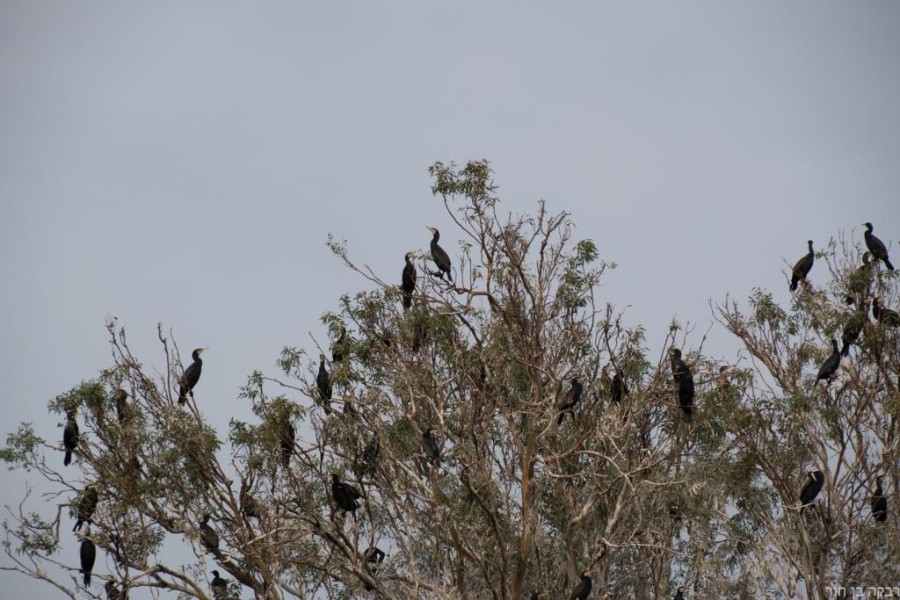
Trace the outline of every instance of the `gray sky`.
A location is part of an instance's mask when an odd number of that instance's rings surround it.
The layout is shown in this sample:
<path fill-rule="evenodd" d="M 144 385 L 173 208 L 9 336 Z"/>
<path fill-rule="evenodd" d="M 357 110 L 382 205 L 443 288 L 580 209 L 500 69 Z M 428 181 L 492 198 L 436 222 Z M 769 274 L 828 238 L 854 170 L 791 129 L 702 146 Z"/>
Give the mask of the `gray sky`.
<path fill-rule="evenodd" d="M 629 3 L 561 7 L 543 3 L 269 3 L 148 3 L 44 2 L 0 1 L 0 200 L 3 343 L 0 358 L 4 435 L 24 419 L 49 439 L 62 438 L 45 402 L 111 364 L 103 318 L 115 314 L 146 363 L 164 366 L 155 341 L 157 321 L 172 329 L 183 351 L 209 345 L 197 401 L 224 436 L 229 417 L 250 414 L 235 396 L 251 369 L 269 370 L 284 344 L 313 349 L 308 332 L 322 336 L 319 316 L 343 294 L 369 285 L 343 268 L 323 244 L 328 232 L 350 241 L 352 256 L 398 282 L 405 250 L 428 248 L 426 225 L 439 226 L 451 255 L 458 238 L 430 190 L 427 166 L 437 160 L 491 159 L 505 209 L 531 212 L 542 197 L 553 211 L 571 211 L 580 236 L 595 239 L 603 258 L 619 262 L 602 293 L 647 327 L 656 353 L 672 316 L 709 325 L 708 300 L 729 292 L 741 299 L 756 285 L 788 298 L 783 269 L 804 254 L 807 238 L 821 245 L 841 228 L 860 239 L 864 220 L 900 255 L 900 2 L 877 2 Z M 22 476 L 0 474 L 0 504 L 15 503 L 25 490 Z M 5 590 L 50 594 L 50 588 L 1 573 Z M 825 269 L 813 269 L 812 280 L 826 282 Z"/>

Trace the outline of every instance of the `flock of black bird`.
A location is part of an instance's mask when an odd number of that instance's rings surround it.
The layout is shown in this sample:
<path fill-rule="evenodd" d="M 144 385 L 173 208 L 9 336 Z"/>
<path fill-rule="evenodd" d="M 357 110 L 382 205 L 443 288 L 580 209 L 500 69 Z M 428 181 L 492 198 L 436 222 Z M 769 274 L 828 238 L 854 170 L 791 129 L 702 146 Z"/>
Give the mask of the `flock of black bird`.
<path fill-rule="evenodd" d="M 848 319 L 842 334 L 843 348 L 832 338 L 832 354 L 822 363 L 815 381 L 825 380 L 827 386 L 839 369 L 842 356 L 848 356 L 850 347 L 858 338 L 867 319 L 868 298 L 873 267 L 881 260 L 889 270 L 893 270 L 885 244 L 874 235 L 871 223 L 865 223 L 865 242 L 868 250 L 863 256 L 863 263 L 851 277 L 846 302 L 857 307 Z M 84 585 L 89 587 L 97 550 L 90 538 L 90 524 L 99 500 L 97 485 L 91 484 L 84 489 L 77 507 L 77 519 L 72 532 L 78 532 L 87 523 L 80 547 L 81 570 Z M 682 358 L 681 349 L 671 348 L 669 352 L 670 367 L 680 407 L 686 422 L 692 421 L 695 391 L 692 371 Z M 340 480 L 338 473 L 332 473 L 331 497 L 342 512 L 354 515 L 365 497 L 356 487 Z M 178 380 L 178 404 L 186 404 L 188 395 L 192 398 L 201 375 L 203 347 L 192 351 L 192 362 Z M 557 410 L 556 426 L 562 425 L 567 414 L 572 416 L 584 392 L 582 377 L 575 375 Z M 401 304 L 405 311 L 412 306 L 417 280 L 416 268 L 412 262 L 413 252 L 406 252 L 401 281 Z M 433 236 L 430 244 L 431 256 L 438 269 L 433 275 L 453 282 L 449 254 L 439 245 L 440 232 L 435 228 L 427 227 Z M 79 431 L 75 410 L 68 410 L 63 436 L 64 465 L 69 465 L 79 443 Z M 326 414 L 331 414 L 332 386 L 324 354 L 319 355 L 320 362 L 316 380 L 319 402 Z M 808 253 L 798 260 L 792 270 L 789 291 L 796 291 L 800 283 L 808 285 L 806 280 L 815 262 L 813 240 L 808 240 Z M 825 483 L 824 471 L 810 471 L 800 494 L 800 512 L 813 503 Z M 219 560 L 224 558 L 219 548 L 219 536 L 209 524 L 211 515 L 207 513 L 198 524 L 199 536 L 202 546 Z M 289 421 L 284 420 L 280 434 L 281 459 L 284 467 L 288 468 L 295 442 L 295 429 Z M 621 404 L 629 392 L 623 373 L 618 368 L 610 381 L 605 366 L 602 377 L 609 381 L 609 392 L 614 404 Z M 425 458 L 436 467 L 440 467 L 441 455 L 440 444 L 428 427 L 421 436 Z M 359 473 L 374 473 L 379 451 L 378 438 L 374 437 L 363 451 L 360 464 L 355 467 Z M 878 522 L 886 522 L 887 502 L 879 475 L 871 501 L 872 517 Z M 900 326 L 900 314 L 881 305 L 879 296 L 872 300 L 872 315 L 880 323 L 894 327 Z M 591 571 L 583 571 L 577 586 L 568 596 L 569 600 L 586 600 L 592 589 Z M 386 554 L 374 545 L 365 552 L 365 562 L 370 573 L 375 574 Z M 341 328 L 341 335 L 332 348 L 332 363 L 343 361 L 347 348 L 346 329 Z M 228 582 L 214 569 L 211 587 L 215 599 L 226 598 Z M 247 516 L 259 517 L 259 509 L 244 486 L 241 491 L 242 512 Z M 119 422 L 123 419 L 127 395 L 124 390 L 116 390 L 116 405 Z M 111 580 L 105 586 L 108 600 L 118 600 L 126 597 Z M 678 588 L 673 600 L 683 600 L 683 588 Z M 721 367 L 720 384 L 723 377 L 727 380 L 727 367 Z M 531 598 L 540 598 L 535 591 Z"/>

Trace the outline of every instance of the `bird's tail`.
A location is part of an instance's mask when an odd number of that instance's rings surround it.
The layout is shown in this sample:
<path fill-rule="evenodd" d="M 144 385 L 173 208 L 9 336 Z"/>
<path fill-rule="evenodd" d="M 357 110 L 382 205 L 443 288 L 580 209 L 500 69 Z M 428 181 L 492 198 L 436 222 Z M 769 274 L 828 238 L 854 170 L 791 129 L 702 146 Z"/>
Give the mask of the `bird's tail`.
<path fill-rule="evenodd" d="M 83 523 L 83 520 L 79 518 L 76 522 L 74 527 L 72 531 L 74 532 L 79 531 Z"/>
<path fill-rule="evenodd" d="M 178 403 L 184 405 L 187 401 L 187 391 L 184 387 L 180 387 L 179 392 L 179 394 Z"/>
<path fill-rule="evenodd" d="M 412 303 L 412 295 L 407 293 L 404 293 L 402 300 L 402 305 L 404 309 L 405 310 L 406 310 L 410 308 Z"/>
<path fill-rule="evenodd" d="M 90 587 L 91 577 L 91 571 L 83 571 L 83 582 L 85 587 Z"/>
<path fill-rule="evenodd" d="M 885 264 L 889 270 L 894 271 L 894 268 L 890 261 L 886 258 L 884 260 Z"/>
<path fill-rule="evenodd" d="M 71 463 L 72 453 L 70 450 L 66 450 L 64 460 L 64 466 L 68 466 Z"/>
<path fill-rule="evenodd" d="M 796 291 L 798 284 L 799 279 L 795 276 L 793 276 L 791 280 L 790 289 L 790 291 Z"/>
<path fill-rule="evenodd" d="M 841 355 L 845 357 L 849 355 L 850 345 L 849 343 L 845 343 L 843 346 L 841 351 Z"/>

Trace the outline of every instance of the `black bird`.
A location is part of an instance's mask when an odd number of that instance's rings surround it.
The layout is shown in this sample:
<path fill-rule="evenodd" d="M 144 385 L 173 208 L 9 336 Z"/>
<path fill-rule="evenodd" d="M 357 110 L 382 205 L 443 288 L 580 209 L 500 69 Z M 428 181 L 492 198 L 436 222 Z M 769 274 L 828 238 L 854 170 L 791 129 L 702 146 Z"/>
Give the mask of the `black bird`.
<path fill-rule="evenodd" d="M 405 254 L 405 265 L 402 272 L 402 279 L 401 288 L 403 292 L 402 303 L 404 310 L 409 309 L 412 304 L 412 299 L 416 284 L 417 276 L 416 268 L 411 261 L 412 256 L 414 256 L 414 252 L 410 251 Z"/>
<path fill-rule="evenodd" d="M 442 278 L 445 272 L 448 278 L 452 283 L 451 262 L 449 257 L 446 252 L 438 243 L 440 237 L 440 233 L 437 228 L 426 227 L 433 235 L 430 246 L 432 256 L 439 270 L 438 273 Z"/>
<path fill-rule="evenodd" d="M 893 271 L 894 267 L 889 260 L 887 248 L 881 240 L 872 233 L 873 227 L 871 223 L 868 222 L 863 224 L 866 228 L 866 231 L 864 235 L 866 245 L 875 260 L 882 260 L 889 270 Z"/>
<path fill-rule="evenodd" d="M 583 392 L 583 385 L 580 376 L 576 376 L 572 378 L 571 385 L 565 396 L 562 404 L 558 406 L 557 426 L 560 426 L 567 412 L 572 412 L 574 408 L 580 400 Z"/>
<path fill-rule="evenodd" d="M 568 597 L 568 600 L 586 600 L 588 597 L 592 589 L 592 580 L 589 574 L 589 571 L 584 571 L 580 577 L 580 582 Z"/>
<path fill-rule="evenodd" d="M 261 515 L 261 512 L 259 504 L 250 492 L 250 487 L 247 482 L 242 477 L 242 481 L 239 499 L 241 513 L 247 518 L 254 518 L 259 519 Z"/>
<path fill-rule="evenodd" d="M 64 430 L 63 440 L 65 452 L 64 465 L 67 466 L 71 463 L 72 454 L 77 447 L 79 439 L 79 428 L 76 419 L 76 412 L 73 408 L 67 411 L 67 421 Z"/>
<path fill-rule="evenodd" d="M 331 489 L 333 498 L 337 505 L 345 512 L 355 512 L 361 506 L 359 501 L 362 497 L 361 493 L 353 486 L 345 482 L 341 482 L 337 474 L 333 473 Z"/>
<path fill-rule="evenodd" d="M 123 424 L 127 416 L 127 399 L 128 395 L 126 391 L 120 388 L 115 391 L 114 399 L 116 406 L 117 419 L 120 425 Z"/>
<path fill-rule="evenodd" d="M 871 253 L 867 251 L 862 255 L 863 264 L 854 272 L 849 276 L 849 287 L 850 293 L 846 297 L 846 304 L 852 304 L 857 301 L 857 298 L 861 299 L 860 304 L 862 304 L 870 289 L 872 276 L 872 270 L 875 264 L 871 259 Z"/>
<path fill-rule="evenodd" d="M 281 424 L 280 439 L 280 443 L 282 463 L 283 467 L 287 470 L 294 449 L 295 441 L 295 428 L 286 416 Z"/>
<path fill-rule="evenodd" d="M 358 475 L 365 475 L 372 477 L 376 474 L 378 458 L 380 451 L 380 443 L 376 434 L 370 441 L 363 450 L 361 456 L 361 460 L 356 470 Z"/>
<path fill-rule="evenodd" d="M 867 317 L 866 313 L 861 311 L 856 311 L 850 315 L 842 331 L 842 343 L 841 356 L 849 356 L 850 347 L 858 338 L 862 330 Z"/>
<path fill-rule="evenodd" d="M 683 374 L 688 371 L 688 368 L 682 359 L 682 353 L 680 349 L 674 348 L 670 348 L 670 364 L 674 382 L 679 383 Z"/>
<path fill-rule="evenodd" d="M 793 267 L 790 287 L 790 291 L 795 291 L 800 281 L 806 281 L 806 278 L 813 266 L 815 257 L 813 249 L 813 241 L 809 239 L 807 243 L 809 249 L 808 253 L 798 260 Z"/>
<path fill-rule="evenodd" d="M 371 546 L 366 550 L 364 554 L 366 565 L 373 576 L 377 573 L 377 565 L 380 565 L 385 559 L 386 555 L 382 550 L 375 546 Z M 365 588 L 368 592 L 373 589 L 367 582 Z"/>
<path fill-rule="evenodd" d="M 222 559 L 223 557 L 219 549 L 219 537 L 217 534 L 208 523 L 211 515 L 207 513 L 204 515 L 199 527 L 200 531 L 200 539 L 205 548 L 210 552 L 218 559 Z"/>
<path fill-rule="evenodd" d="M 325 366 L 325 358 L 324 354 L 320 354 L 320 364 L 316 380 L 320 400 L 323 405 L 326 414 L 331 414 L 330 400 L 332 399 L 332 386 L 329 377 L 329 373 Z"/>
<path fill-rule="evenodd" d="M 882 307 L 880 303 L 881 299 L 877 297 L 873 299 L 872 310 L 873 315 L 878 322 L 890 326 L 896 327 L 900 326 L 900 314 L 893 310 L 888 308 Z"/>
<path fill-rule="evenodd" d="M 677 588 L 675 596 L 674 595 L 673 600 L 684 600 L 683 589 L 684 588 L 681 587 Z"/>
<path fill-rule="evenodd" d="M 121 591 L 113 581 L 107 581 L 104 587 L 106 594 L 107 600 L 124 600 L 125 596 L 124 597 Z"/>
<path fill-rule="evenodd" d="M 820 380 L 824 379 L 826 380 L 826 384 L 830 382 L 840 366 L 841 354 L 836 339 L 831 340 L 833 350 L 832 354 L 823 362 L 817 374 L 816 383 Z"/>
<path fill-rule="evenodd" d="M 221 577 L 216 569 L 211 572 L 214 577 L 211 583 L 211 588 L 214 598 L 218 600 L 226 599 L 227 593 L 227 580 Z"/>
<path fill-rule="evenodd" d="M 800 509 L 801 513 L 806 506 L 810 505 L 822 489 L 824 482 L 824 473 L 819 470 L 807 472 L 809 478 L 803 487 L 800 493 L 800 499 L 801 505 Z"/>
<path fill-rule="evenodd" d="M 178 403 L 182 404 L 186 403 L 188 393 L 193 398 L 193 390 L 199 380 L 202 369 L 202 360 L 200 356 L 205 350 L 205 348 L 197 348 L 192 353 L 192 357 L 193 361 L 184 372 L 179 381 L 179 396 Z"/>
<path fill-rule="evenodd" d="M 80 550 L 80 555 L 81 571 L 83 575 L 83 581 L 85 588 L 90 586 L 92 570 L 96 559 L 96 549 L 95 544 L 89 539 L 90 531 L 89 526 L 85 535 L 82 539 Z"/>
<path fill-rule="evenodd" d="M 622 375 L 621 371 L 617 369 L 611 383 L 610 391 L 612 399 L 616 404 L 620 404 L 623 401 L 624 397 L 630 393 Z"/>
<path fill-rule="evenodd" d="M 440 449 L 437 440 L 432 435 L 432 429 L 428 428 L 423 434 L 423 445 L 426 456 L 431 462 L 437 466 L 440 466 L 441 457 L 440 454 Z"/>
<path fill-rule="evenodd" d="M 84 522 L 93 523 L 91 519 L 98 503 L 98 493 L 96 485 L 90 483 L 85 489 L 79 502 L 78 509 L 77 519 L 72 531 L 79 531 Z"/>
<path fill-rule="evenodd" d="M 682 410 L 686 421 L 691 422 L 692 418 L 693 403 L 695 396 L 695 389 L 693 377 L 689 367 L 684 364 L 684 370 L 682 371 L 678 385 L 678 391 L 679 403 Z"/>
<path fill-rule="evenodd" d="M 343 361 L 344 356 L 347 351 L 347 341 L 346 330 L 342 325 L 340 328 L 340 336 L 335 342 L 332 347 L 332 359 L 333 363 Z"/>
<path fill-rule="evenodd" d="M 880 476 L 876 478 L 876 488 L 871 499 L 871 508 L 874 520 L 878 522 L 885 522 L 887 518 L 887 499 L 883 492 L 882 485 L 882 479 Z"/>

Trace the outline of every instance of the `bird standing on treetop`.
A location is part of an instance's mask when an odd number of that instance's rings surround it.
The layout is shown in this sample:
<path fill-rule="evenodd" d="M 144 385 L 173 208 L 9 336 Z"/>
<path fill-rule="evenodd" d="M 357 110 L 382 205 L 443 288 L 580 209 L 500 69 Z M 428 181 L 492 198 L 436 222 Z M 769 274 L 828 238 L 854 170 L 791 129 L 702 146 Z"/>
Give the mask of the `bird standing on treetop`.
<path fill-rule="evenodd" d="M 836 339 L 831 340 L 833 350 L 832 354 L 823 362 L 817 375 L 816 383 L 820 380 L 825 379 L 827 384 L 829 383 L 840 366 L 841 354 Z"/>
<path fill-rule="evenodd" d="M 572 378 L 571 385 L 565 396 L 562 404 L 558 406 L 557 426 L 560 426 L 567 412 L 571 412 L 580 400 L 583 390 L 583 385 L 580 376 L 576 376 Z"/>
<path fill-rule="evenodd" d="M 580 576 L 580 582 L 568 597 L 568 600 L 586 600 L 590 594 L 592 587 L 592 581 L 589 571 L 584 571 Z"/>
<path fill-rule="evenodd" d="M 211 515 L 208 513 L 204 515 L 199 527 L 200 531 L 200 539 L 205 548 L 210 552 L 218 559 L 222 559 L 223 557 L 219 550 L 219 537 L 217 534 L 208 523 Z"/>
<path fill-rule="evenodd" d="M 211 588 L 213 596 L 216 600 L 222 600 L 226 598 L 227 594 L 227 580 L 221 577 L 216 569 L 211 572 L 214 577 L 211 583 Z"/>
<path fill-rule="evenodd" d="M 619 404 L 623 401 L 624 397 L 630 393 L 624 380 L 621 370 L 616 369 L 616 372 L 612 380 L 610 388 L 611 396 L 614 403 Z"/>
<path fill-rule="evenodd" d="M 864 235 L 866 245 L 875 260 L 882 260 L 890 271 L 894 270 L 893 266 L 889 260 L 888 252 L 884 243 L 872 233 L 873 227 L 871 223 L 868 222 L 863 224 L 866 228 L 866 231 Z"/>
<path fill-rule="evenodd" d="M 192 357 L 193 361 L 184 372 L 179 381 L 179 404 L 184 404 L 187 400 L 187 395 L 190 394 L 192 399 L 194 397 L 193 390 L 199 380 L 202 369 L 202 360 L 200 356 L 207 348 L 197 348 L 192 353 Z"/>
<path fill-rule="evenodd" d="M 871 285 L 872 271 L 875 263 L 871 258 L 872 254 L 867 251 L 862 255 L 863 264 L 850 275 L 849 280 L 849 287 L 850 293 L 846 297 L 846 304 L 853 304 L 859 297 L 861 306 L 865 303 L 865 299 L 868 294 Z"/>
<path fill-rule="evenodd" d="M 74 532 L 79 530 L 84 522 L 93 523 L 91 519 L 98 503 L 98 493 L 96 484 L 87 485 L 78 504 L 78 510 L 77 519 L 72 531 Z"/>
<path fill-rule="evenodd" d="M 806 278 L 812 268 L 815 258 L 812 239 L 807 241 L 809 250 L 807 254 L 797 261 L 794 266 L 792 272 L 792 277 L 790 287 L 790 291 L 795 291 L 800 281 L 806 281 Z"/>
<path fill-rule="evenodd" d="M 873 298 L 872 311 L 873 315 L 878 322 L 890 326 L 896 327 L 900 326 L 900 314 L 891 309 L 882 307 L 880 303 L 880 297 Z"/>
<path fill-rule="evenodd" d="M 330 400 L 332 399 L 332 386 L 329 377 L 329 373 L 325 367 L 325 358 L 324 354 L 320 354 L 320 364 L 316 380 L 320 399 L 323 405 L 326 414 L 331 414 Z"/>
<path fill-rule="evenodd" d="M 683 374 L 688 371 L 688 368 L 682 359 L 682 353 L 680 349 L 674 348 L 669 349 L 670 357 L 670 365 L 674 381 L 677 385 L 681 380 Z"/>
<path fill-rule="evenodd" d="M 345 482 L 341 482 L 337 474 L 333 473 L 331 489 L 333 498 L 336 504 L 345 512 L 353 512 L 355 517 L 355 512 L 360 506 L 359 501 L 362 497 L 361 493 L 353 486 Z"/>
<path fill-rule="evenodd" d="M 801 504 L 800 511 L 801 513 L 806 506 L 810 505 L 822 489 L 824 482 L 824 473 L 819 470 L 807 472 L 809 478 L 801 490 L 800 497 Z"/>
<path fill-rule="evenodd" d="M 83 575 L 83 581 L 85 588 L 90 586 L 92 570 L 96 559 L 96 548 L 94 543 L 89 539 L 90 533 L 89 525 L 81 541 L 80 552 L 80 557 L 81 571 Z"/>
<path fill-rule="evenodd" d="M 876 488 L 871 499 L 871 508 L 874 520 L 878 522 L 885 522 L 887 518 L 887 499 L 883 493 L 882 484 L 882 479 L 880 476 L 876 478 Z"/>
<path fill-rule="evenodd" d="M 679 403 L 684 415 L 686 422 L 692 422 L 692 411 L 695 394 L 695 390 L 693 378 L 690 368 L 685 363 L 683 367 L 682 373 L 678 382 L 678 391 Z"/>
<path fill-rule="evenodd" d="M 64 466 L 68 466 L 71 462 L 72 454 L 77 447 L 79 439 L 79 428 L 76 419 L 76 410 L 73 408 L 67 410 L 67 421 L 64 430 L 63 440 L 65 452 L 64 461 Z"/>
<path fill-rule="evenodd" d="M 410 261 L 415 252 L 410 251 L 405 254 L 405 265 L 402 272 L 402 279 L 401 288 L 403 292 L 402 303 L 404 310 L 410 309 L 412 303 L 412 299 L 416 284 L 417 278 L 416 266 Z"/>
<path fill-rule="evenodd" d="M 440 453 L 440 449 L 437 440 L 432 435 L 432 429 L 428 428 L 423 434 L 423 445 L 426 456 L 431 462 L 437 466 L 440 466 L 440 462 L 441 458 Z"/>
<path fill-rule="evenodd" d="M 445 273 L 450 281 L 453 282 L 451 271 L 451 262 L 447 253 L 438 243 L 440 236 L 438 229 L 430 227 L 426 227 L 433 235 L 430 246 L 432 256 L 439 270 L 437 274 L 441 276 Z"/>

